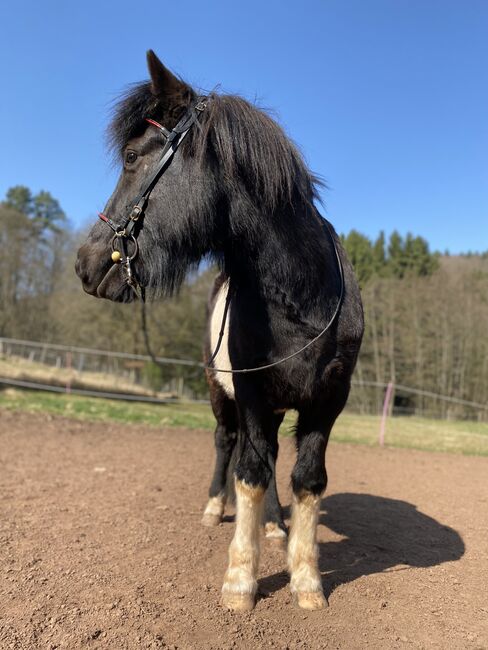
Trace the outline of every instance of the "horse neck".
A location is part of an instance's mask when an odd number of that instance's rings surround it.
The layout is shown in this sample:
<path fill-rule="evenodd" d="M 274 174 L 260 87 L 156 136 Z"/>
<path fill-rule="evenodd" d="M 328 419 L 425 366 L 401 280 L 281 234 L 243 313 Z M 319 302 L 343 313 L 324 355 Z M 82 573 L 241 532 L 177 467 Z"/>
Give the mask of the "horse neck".
<path fill-rule="evenodd" d="M 236 244 L 226 254 L 226 272 L 237 286 L 248 291 L 254 291 L 266 300 L 274 296 L 276 301 L 296 305 L 304 316 L 323 313 L 323 308 L 339 291 L 337 267 L 334 248 L 325 225 L 314 206 L 305 205 L 293 208 L 290 207 L 270 216 L 256 211 L 250 216 L 248 211 L 246 228 L 241 228 Z"/>

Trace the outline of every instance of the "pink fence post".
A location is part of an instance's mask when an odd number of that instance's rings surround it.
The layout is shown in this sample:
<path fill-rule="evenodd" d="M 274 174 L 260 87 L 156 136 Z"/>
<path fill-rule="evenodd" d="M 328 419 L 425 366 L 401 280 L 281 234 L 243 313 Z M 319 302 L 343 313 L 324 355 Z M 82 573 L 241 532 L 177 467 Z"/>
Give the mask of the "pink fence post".
<path fill-rule="evenodd" d="M 72 366 L 72 355 L 71 351 L 67 351 L 69 352 L 66 352 L 66 367 L 68 371 L 68 374 L 66 382 L 66 393 L 71 393 L 71 371 L 70 373 Z"/>
<path fill-rule="evenodd" d="M 384 442 L 386 423 L 387 418 L 389 411 L 391 398 L 393 393 L 393 387 L 394 385 L 392 381 L 389 381 L 387 387 L 384 400 L 379 436 L 379 444 L 382 448 L 384 446 Z"/>

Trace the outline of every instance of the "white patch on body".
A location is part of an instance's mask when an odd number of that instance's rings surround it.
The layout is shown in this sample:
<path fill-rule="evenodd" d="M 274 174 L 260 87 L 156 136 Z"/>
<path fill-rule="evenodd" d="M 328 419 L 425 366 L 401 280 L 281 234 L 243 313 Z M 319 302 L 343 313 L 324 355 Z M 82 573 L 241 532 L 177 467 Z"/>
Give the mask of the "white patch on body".
<path fill-rule="evenodd" d="M 229 285 L 227 280 L 219 290 L 211 317 L 210 322 L 210 353 L 213 354 L 217 346 L 223 318 Z M 228 370 L 232 369 L 229 354 L 228 346 L 231 305 L 229 305 L 223 336 L 219 350 L 213 364 L 214 367 Z M 216 380 L 231 400 L 235 398 L 233 375 L 230 373 L 214 372 L 213 374 Z"/>

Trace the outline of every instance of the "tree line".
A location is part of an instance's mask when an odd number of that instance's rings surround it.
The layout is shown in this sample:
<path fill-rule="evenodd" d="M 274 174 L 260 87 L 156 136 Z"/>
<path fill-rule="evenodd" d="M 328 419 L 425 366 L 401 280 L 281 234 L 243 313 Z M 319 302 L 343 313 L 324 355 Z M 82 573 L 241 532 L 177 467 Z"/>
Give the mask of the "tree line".
<path fill-rule="evenodd" d="M 408 277 L 423 277 L 430 276 L 439 266 L 439 254 L 430 252 L 428 242 L 420 236 L 415 236 L 408 232 L 404 239 L 396 230 L 392 233 L 387 242 L 382 231 L 374 241 L 355 230 L 351 230 L 349 234 L 341 236 L 342 242 L 354 267 L 356 275 L 361 286 L 363 286 L 374 278 L 393 278 L 402 279 Z"/>
<path fill-rule="evenodd" d="M 359 278 L 365 308 L 366 330 L 355 379 L 364 383 L 365 388 L 352 390 L 351 407 L 364 412 L 379 412 L 385 388 L 373 385 L 390 381 L 457 398 L 486 404 L 488 394 L 488 254 L 452 256 L 431 251 L 423 237 L 393 232 L 387 239 L 382 232 L 373 240 L 354 230 L 340 237 Z M 0 206 L 0 336 L 146 354 L 138 304 L 123 305 L 97 300 L 84 294 L 74 271 L 75 254 L 84 234 L 72 232 L 65 214 L 56 199 L 44 191 L 34 194 L 27 187 L 17 186 L 9 190 Z M 171 300 L 149 305 L 149 327 L 152 346 L 159 356 L 201 360 L 207 298 L 215 273 L 214 269 L 206 268 L 188 279 L 180 295 Z M 196 395 L 202 396 L 206 390 L 202 372 L 197 368 L 171 367 L 164 369 L 149 364 L 142 371 L 142 378 L 156 389 L 171 376 L 181 376 Z M 396 408 L 413 407 L 419 412 L 434 411 L 442 416 L 471 417 L 477 413 L 469 408 L 431 400 L 427 397 L 402 395 L 401 390 L 396 392 Z"/>

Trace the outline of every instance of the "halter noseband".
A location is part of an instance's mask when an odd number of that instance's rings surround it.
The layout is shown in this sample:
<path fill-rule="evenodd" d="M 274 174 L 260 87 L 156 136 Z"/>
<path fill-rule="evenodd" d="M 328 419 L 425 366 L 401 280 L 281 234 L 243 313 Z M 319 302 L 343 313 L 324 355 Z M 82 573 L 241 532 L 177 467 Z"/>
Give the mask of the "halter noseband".
<path fill-rule="evenodd" d="M 127 283 L 139 297 L 142 289 L 132 272 L 131 263 L 136 257 L 138 253 L 137 237 L 140 231 L 135 227 L 143 218 L 146 205 L 150 195 L 156 184 L 169 165 L 176 151 L 188 133 L 193 124 L 197 122 L 200 114 L 206 107 L 206 97 L 201 97 L 187 111 L 183 117 L 171 131 L 152 119 L 146 118 L 147 122 L 159 129 L 166 139 L 159 163 L 143 185 L 141 190 L 133 202 L 133 206 L 128 215 L 122 223 L 118 224 L 101 212 L 98 217 L 107 224 L 114 232 L 111 244 L 112 251 L 111 258 L 114 263 L 119 263 L 124 266 Z M 129 254 L 128 241 L 132 241 L 133 251 Z"/>

